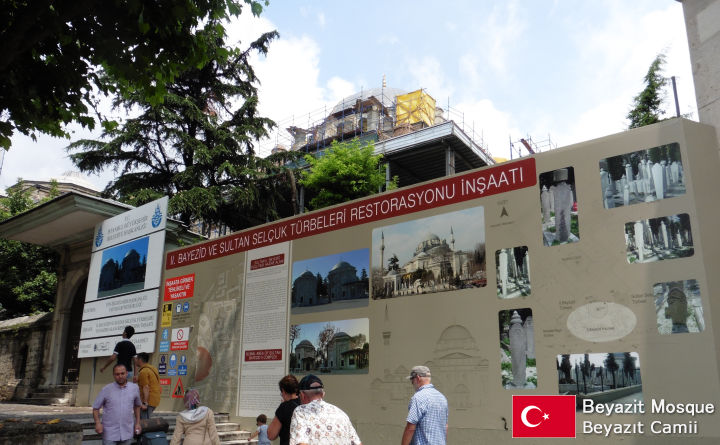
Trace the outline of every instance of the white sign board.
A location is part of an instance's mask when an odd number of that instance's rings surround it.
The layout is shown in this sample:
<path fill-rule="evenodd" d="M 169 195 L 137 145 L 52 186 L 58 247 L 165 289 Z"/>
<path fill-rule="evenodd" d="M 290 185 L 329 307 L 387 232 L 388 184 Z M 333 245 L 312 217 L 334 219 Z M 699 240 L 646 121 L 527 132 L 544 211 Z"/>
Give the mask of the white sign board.
<path fill-rule="evenodd" d="M 157 310 L 154 310 L 146 312 L 129 314 L 120 316 L 84 321 L 81 330 L 81 338 L 105 337 L 108 336 L 122 334 L 125 326 L 132 325 L 137 332 L 151 331 L 155 331 L 157 326 Z"/>
<path fill-rule="evenodd" d="M 157 327 L 157 306 L 165 243 L 168 198 L 164 197 L 106 220 L 96 225 L 83 315 L 78 358 L 110 355 L 125 326 L 133 326 L 136 334 L 132 339 L 138 351 L 153 352 L 155 331 Z"/>
<path fill-rule="evenodd" d="M 83 321 L 91 320 L 101 318 L 157 309 L 159 294 L 158 288 L 152 290 L 140 292 L 128 295 L 102 299 L 85 303 L 83 310 Z"/>
<path fill-rule="evenodd" d="M 113 337 L 108 337 L 80 340 L 78 354 L 79 357 L 101 357 L 108 356 L 112 354 L 116 343 L 122 340 L 122 336 L 115 336 Z M 153 352 L 155 341 L 155 332 L 147 332 L 149 333 L 135 334 L 130 340 L 135 345 L 137 353 L 144 352 Z"/>
<path fill-rule="evenodd" d="M 92 250 L 94 252 L 141 237 L 147 234 L 166 229 L 168 197 L 164 197 L 157 200 L 128 211 L 102 222 L 95 227 Z"/>

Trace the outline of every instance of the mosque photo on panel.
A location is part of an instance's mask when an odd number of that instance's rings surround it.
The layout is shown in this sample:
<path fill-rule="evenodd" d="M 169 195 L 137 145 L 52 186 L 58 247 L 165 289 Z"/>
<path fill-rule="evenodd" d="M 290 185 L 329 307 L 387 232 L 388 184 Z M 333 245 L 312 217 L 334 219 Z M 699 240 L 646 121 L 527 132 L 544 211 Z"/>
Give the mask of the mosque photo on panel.
<path fill-rule="evenodd" d="M 660 334 L 695 333 L 704 331 L 705 326 L 699 285 L 695 279 L 657 283 L 653 287 L 658 330 Z"/>
<path fill-rule="evenodd" d="M 321 374 L 325 373 L 340 374 L 368 374 L 369 360 L 369 318 L 326 321 L 321 322 L 291 325 L 289 334 L 290 354 L 290 373 L 296 374 L 313 373 Z"/>
<path fill-rule="evenodd" d="M 486 270 L 484 208 L 479 206 L 462 210 L 414 220 L 374 229 L 372 235 L 372 299 L 380 299 L 419 294 L 450 291 L 460 289 L 487 286 Z"/>
<path fill-rule="evenodd" d="M 534 340 L 534 328 L 531 308 L 521 308 L 499 311 L 499 335 L 500 345 L 502 386 L 506 389 L 535 389 L 538 382 Z"/>
<path fill-rule="evenodd" d="M 292 268 L 291 314 L 299 314 L 327 310 L 360 308 L 368 305 L 369 289 L 369 249 L 365 248 L 299 261 L 294 261 Z"/>
<path fill-rule="evenodd" d="M 530 295 L 531 290 L 530 283 L 528 246 L 520 246 L 495 251 L 495 257 L 497 269 L 496 279 L 497 283 L 497 297 L 503 299 L 507 299 Z"/>
<path fill-rule="evenodd" d="M 147 257 L 149 242 L 149 236 L 141 238 L 106 249 L 102 254 L 102 263 L 99 280 L 98 291 L 98 298 L 106 298 L 111 296 L 140 290 L 144 289 Z"/>
<path fill-rule="evenodd" d="M 539 174 L 539 180 L 542 222 L 543 245 L 550 246 L 579 242 L 579 236 L 578 205 L 576 195 L 574 172 L 574 167 L 567 167 Z"/>
<path fill-rule="evenodd" d="M 691 257 L 694 253 L 693 239 L 690 224 L 689 214 L 680 214 L 663 217 L 646 219 L 634 222 L 625 223 L 625 238 L 627 259 L 628 263 L 643 263 L 676 258 Z"/>
<path fill-rule="evenodd" d="M 606 209 L 654 201 L 684 195 L 686 191 L 685 180 L 679 143 L 672 143 L 604 159 L 599 162 L 601 193 L 603 205 Z"/>
<path fill-rule="evenodd" d="M 621 398 L 629 400 L 635 399 L 642 400 L 642 382 L 639 355 L 635 352 L 620 352 L 614 353 L 561 354 L 556 356 L 556 363 L 558 375 L 558 389 L 560 395 L 576 395 L 577 410 L 581 409 L 584 396 L 593 395 L 596 400 L 601 400 L 605 403 L 610 403 Z"/>

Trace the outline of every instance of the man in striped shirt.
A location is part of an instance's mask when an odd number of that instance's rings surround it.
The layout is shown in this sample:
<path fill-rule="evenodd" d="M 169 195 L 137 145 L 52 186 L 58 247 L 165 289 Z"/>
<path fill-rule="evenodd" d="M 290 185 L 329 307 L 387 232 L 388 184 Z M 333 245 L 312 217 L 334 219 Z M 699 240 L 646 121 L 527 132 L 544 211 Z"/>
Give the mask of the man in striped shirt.
<path fill-rule="evenodd" d="M 410 401 L 408 410 L 407 423 L 402 438 L 401 445 L 445 445 L 447 436 L 448 406 L 447 400 L 444 395 L 434 388 L 431 382 L 431 374 L 429 368 L 425 366 L 415 366 L 408 377 L 416 391 Z"/>

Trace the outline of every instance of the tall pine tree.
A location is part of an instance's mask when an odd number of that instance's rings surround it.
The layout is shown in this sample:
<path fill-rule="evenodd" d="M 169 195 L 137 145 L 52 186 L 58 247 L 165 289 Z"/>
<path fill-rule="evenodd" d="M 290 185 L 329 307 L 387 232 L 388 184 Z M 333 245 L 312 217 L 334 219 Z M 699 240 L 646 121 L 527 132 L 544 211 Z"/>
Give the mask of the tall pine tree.
<path fill-rule="evenodd" d="M 663 67 L 665 63 L 665 55 L 661 53 L 654 60 L 651 64 L 644 78 L 645 87 L 633 100 L 633 107 L 628 113 L 626 117 L 630 120 L 629 128 L 635 128 L 656 123 L 662 120 L 662 116 L 664 112 L 661 108 L 663 97 L 663 90 L 668 80 L 662 75 Z"/>
<path fill-rule="evenodd" d="M 258 114 L 257 79 L 249 61 L 252 52 L 266 54 L 270 42 L 278 36 L 276 32 L 265 33 L 243 50 L 226 46 L 221 32 L 207 27 L 201 33 L 207 47 L 213 56 L 210 62 L 199 68 L 183 72 L 174 82 L 166 85 L 167 95 L 163 103 L 157 105 L 141 92 L 118 99 L 116 105 L 131 110 L 140 110 L 140 114 L 118 126 L 108 126 L 101 140 L 80 140 L 68 146 L 73 161 L 83 172 L 97 172 L 112 167 L 119 174 L 104 190 L 107 196 L 138 206 L 164 195 L 170 196 L 170 212 L 185 223 L 201 221 L 207 226 L 225 225 L 232 230 L 242 229 L 296 213 L 295 204 L 290 198 L 294 195 L 294 174 L 284 166 L 294 154 L 281 152 L 262 159 L 255 154 L 254 142 L 266 136 L 275 123 Z"/>

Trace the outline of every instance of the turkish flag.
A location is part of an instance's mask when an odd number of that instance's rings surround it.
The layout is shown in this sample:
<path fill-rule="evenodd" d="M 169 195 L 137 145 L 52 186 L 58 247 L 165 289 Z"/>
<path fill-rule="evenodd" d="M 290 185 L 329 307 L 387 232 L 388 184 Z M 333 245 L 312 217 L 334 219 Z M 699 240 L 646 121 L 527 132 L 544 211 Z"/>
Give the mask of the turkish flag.
<path fill-rule="evenodd" d="M 574 395 L 535 395 L 531 396 L 521 395 L 513 395 L 512 412 L 512 438 L 576 438 L 576 400 Z"/>

